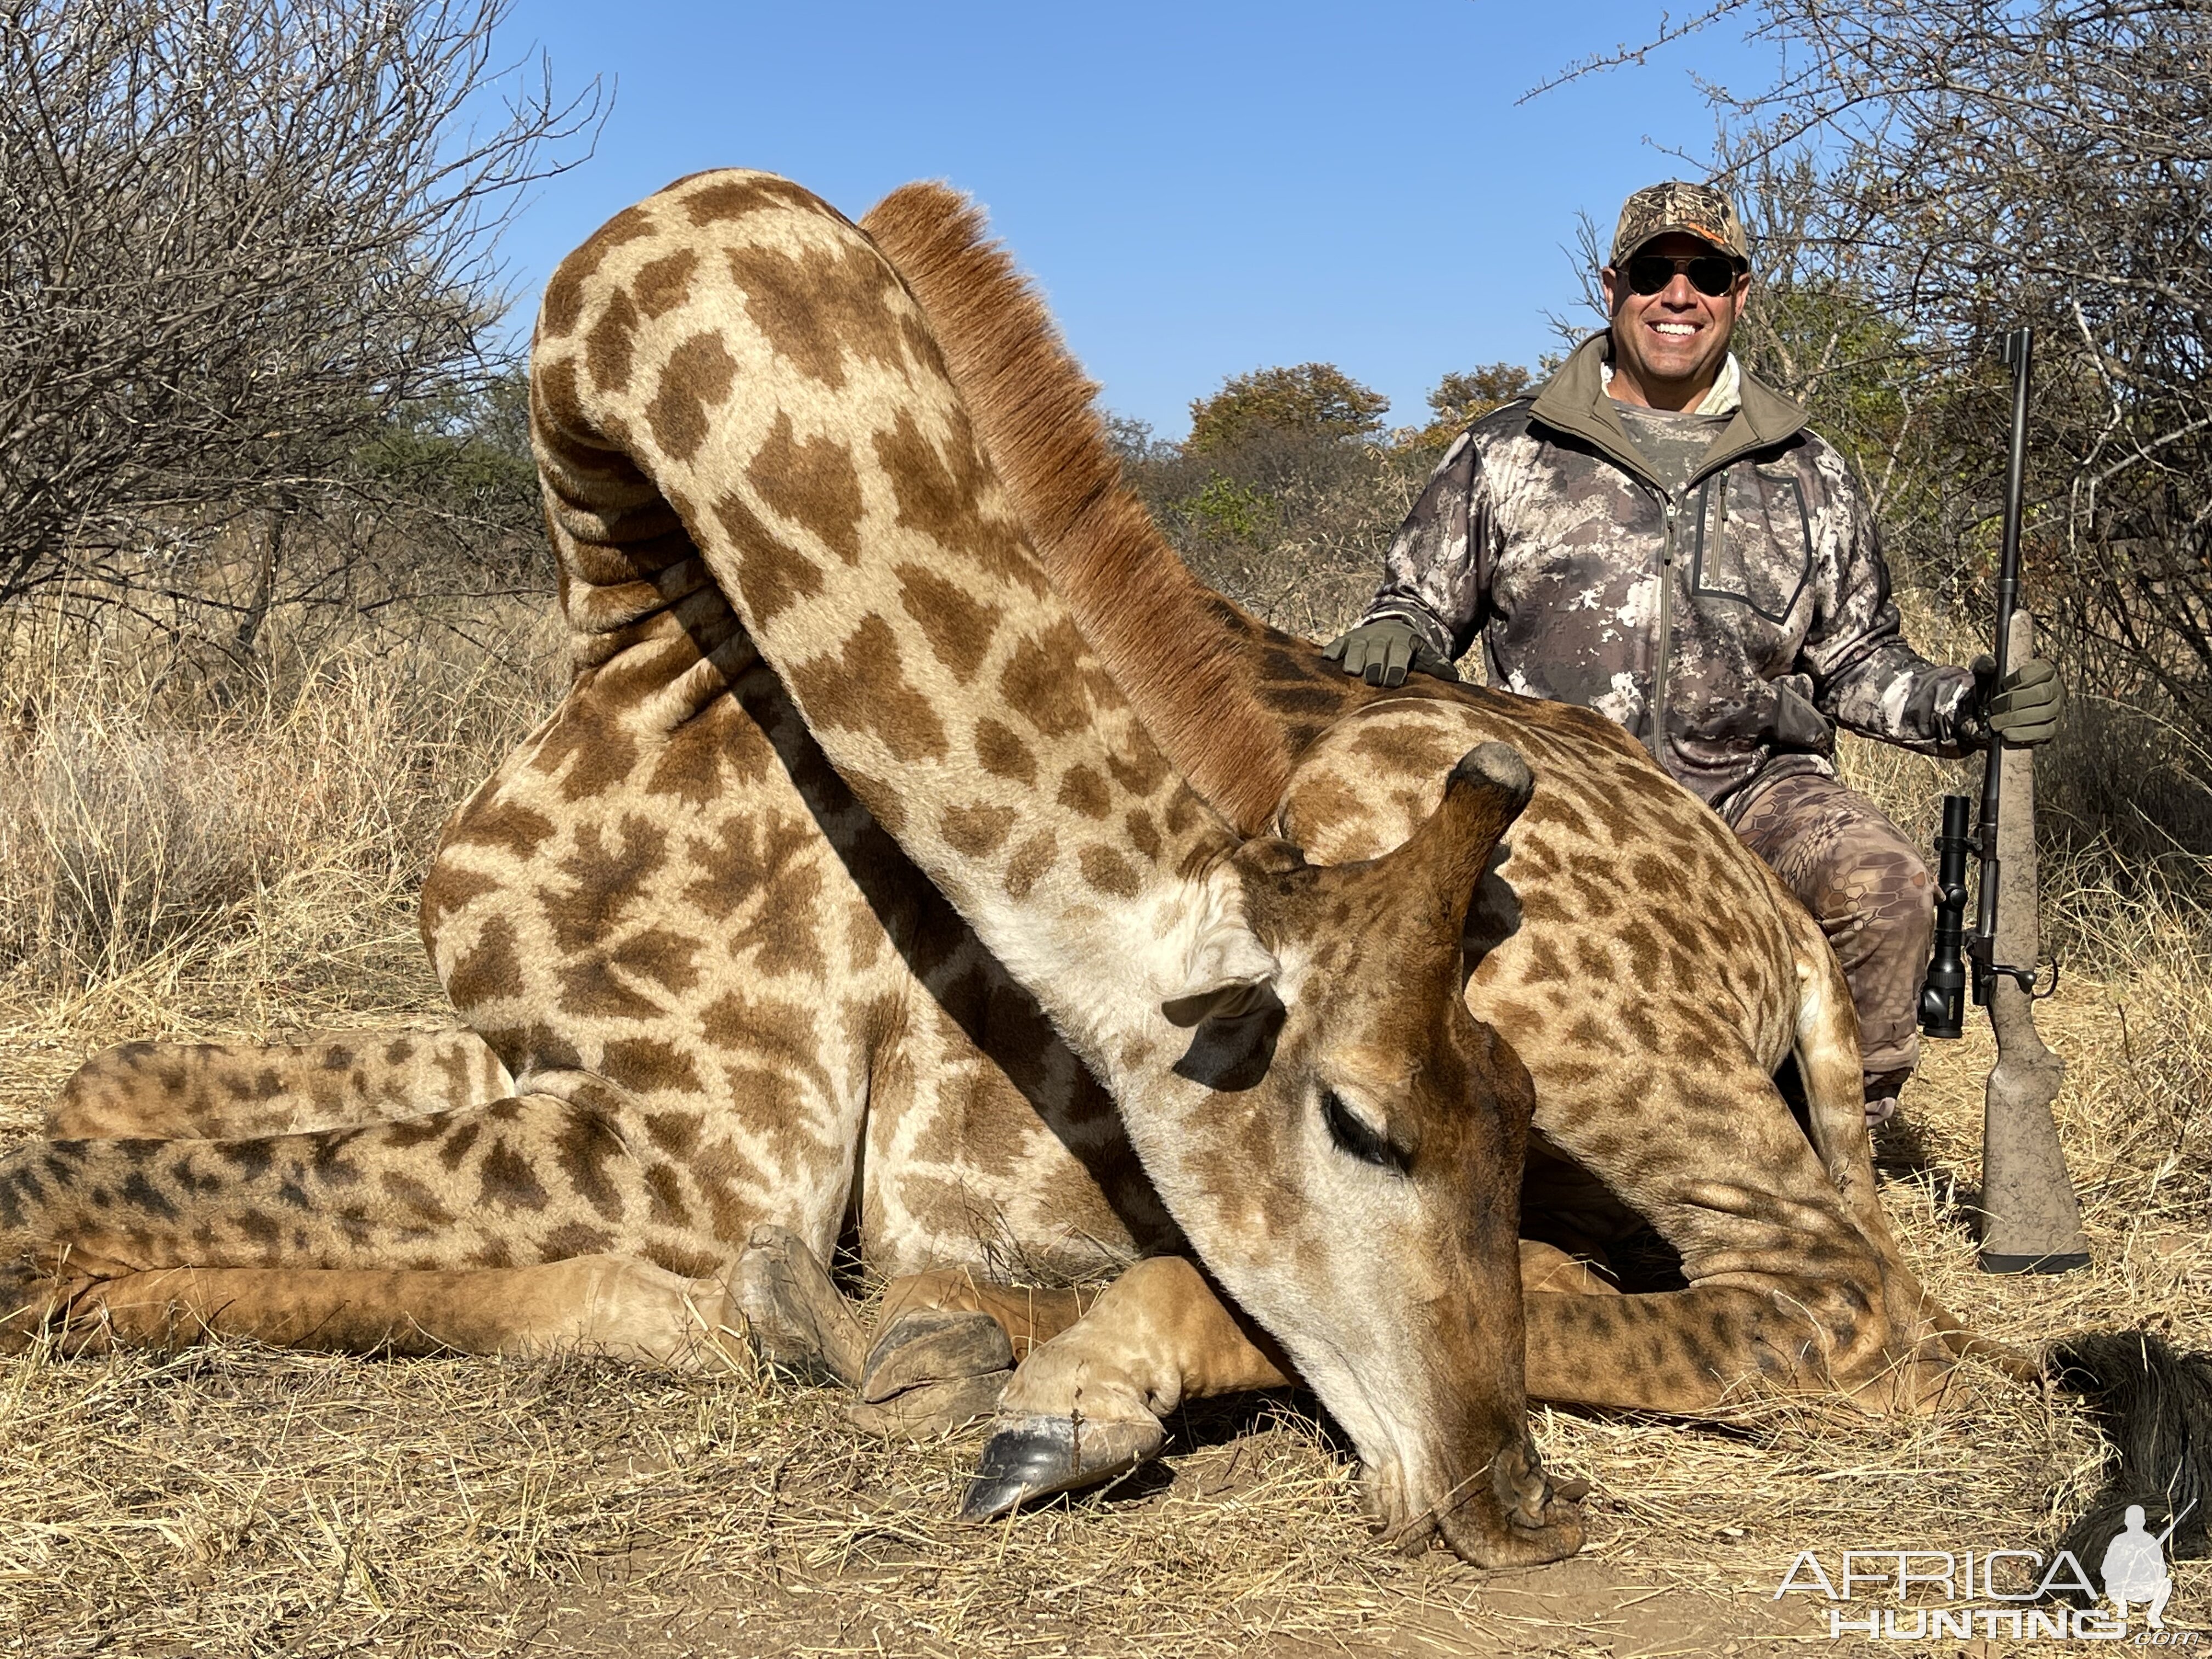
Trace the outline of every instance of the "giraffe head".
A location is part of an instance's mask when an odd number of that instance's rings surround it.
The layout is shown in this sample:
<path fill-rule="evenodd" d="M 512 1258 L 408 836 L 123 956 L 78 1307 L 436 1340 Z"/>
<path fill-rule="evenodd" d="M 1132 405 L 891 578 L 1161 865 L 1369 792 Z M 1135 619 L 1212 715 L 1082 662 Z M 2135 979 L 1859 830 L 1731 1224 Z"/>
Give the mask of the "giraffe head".
<path fill-rule="evenodd" d="M 1579 1514 L 1548 1486 L 1526 1428 L 1517 1243 L 1518 1189 L 1534 1093 L 1517 1058 L 1464 1005 L 1462 928 L 1486 860 L 1531 791 L 1529 770 L 1509 747 L 1487 743 L 1454 768 L 1441 802 L 1401 846 L 1372 860 L 1317 866 L 1286 842 L 1247 841 L 1223 870 L 1234 891 L 1189 945 L 1190 981 L 1162 1003 L 1168 1019 L 1190 1035 L 1175 1072 L 1210 1085 L 1212 1122 L 1183 1122 L 1173 1147 L 1145 1146 L 1147 1164 L 1206 1266 L 1282 1346 L 1359 1447 L 1382 1524 L 1408 1545 L 1438 1533 L 1461 1554 L 1486 1565 L 1552 1559 L 1579 1547 Z"/>

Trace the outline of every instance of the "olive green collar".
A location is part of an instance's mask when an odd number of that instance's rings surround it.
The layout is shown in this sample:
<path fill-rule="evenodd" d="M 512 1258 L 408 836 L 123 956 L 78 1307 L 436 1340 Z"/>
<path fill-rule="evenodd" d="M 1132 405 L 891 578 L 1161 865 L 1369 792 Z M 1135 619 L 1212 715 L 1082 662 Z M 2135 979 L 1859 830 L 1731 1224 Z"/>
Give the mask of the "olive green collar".
<path fill-rule="evenodd" d="M 1604 387 L 1601 366 L 1611 358 L 1610 330 L 1594 334 L 1575 349 L 1559 371 L 1540 389 L 1531 409 L 1531 417 L 1559 431 L 1583 438 L 1632 476 L 1663 491 L 1664 488 L 1626 431 Z M 1747 453 L 1781 443 L 1804 428 L 1808 419 L 1804 410 L 1746 372 L 1741 374 L 1741 404 L 1690 482 L 1693 483 Z"/>

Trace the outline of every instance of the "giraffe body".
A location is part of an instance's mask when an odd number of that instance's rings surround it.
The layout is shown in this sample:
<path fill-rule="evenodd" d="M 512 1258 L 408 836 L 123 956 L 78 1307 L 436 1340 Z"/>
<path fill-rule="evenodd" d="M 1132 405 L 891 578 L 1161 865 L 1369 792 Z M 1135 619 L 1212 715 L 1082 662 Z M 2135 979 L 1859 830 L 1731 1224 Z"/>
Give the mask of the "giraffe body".
<path fill-rule="evenodd" d="M 994 1232 L 1023 1253 L 1092 1266 L 1188 1236 L 1241 1301 L 1265 1318 L 1360 1443 L 1386 1516 L 1487 1561 L 1548 1559 L 1579 1543 L 1579 1519 L 1546 1483 L 1524 1427 L 1511 1203 L 1528 1106 L 1525 1077 L 1458 997 L 1458 930 L 1480 864 L 1528 794 L 1527 769 L 1502 748 L 1462 757 L 1434 814 L 1386 858 L 1320 869 L 1274 838 L 1240 836 L 1164 757 L 1028 552 L 914 301 L 865 236 L 811 196 L 763 174 L 692 178 L 617 217 L 550 284 L 533 359 L 533 425 L 578 670 L 564 704 L 449 823 L 424 894 L 425 939 L 458 1009 L 490 1048 L 512 1093 L 380 1121 L 301 1128 L 301 1102 L 264 1091 L 270 1134 L 240 1139 L 238 1113 L 207 1119 L 229 1139 L 56 1139 L 0 1161 L 0 1240 L 96 1276 L 179 1268 L 342 1273 L 364 1295 L 404 1296 L 374 1274 L 530 1272 L 581 1257 L 628 1256 L 685 1283 L 719 1273 L 765 1219 L 823 1253 L 848 1230 L 885 1267 L 988 1259 Z M 79 1090 L 55 1127 L 118 1127 Z"/>
<path fill-rule="evenodd" d="M 1148 1016 L 1195 981 L 1201 1002 L 1346 977 L 1347 942 L 1413 925 L 1351 884 L 1431 836 L 1462 757 L 1502 741 L 1528 762 L 1534 790 L 1502 847 L 1468 870 L 1449 971 L 1478 1025 L 1376 1032 L 1366 1048 L 1460 1064 L 1503 1104 L 1504 1135 L 1474 1150 L 1527 1168 L 1523 1230 L 1581 1249 L 1648 1219 L 1683 1256 L 1685 1290 L 1613 1297 L 1540 1243 L 1524 1247 L 1526 1338 L 1492 1280 L 1462 1287 L 1544 1396 L 1694 1413 L 1752 1383 L 1911 1404 L 1964 1343 L 1898 1259 L 1859 1135 L 1855 1026 L 1824 940 L 1756 860 L 1613 726 L 1583 712 L 1437 683 L 1376 693 L 1195 586 L 1114 481 L 1082 380 L 957 198 L 902 191 L 866 221 L 906 288 L 812 198 L 762 175 L 708 174 L 617 216 L 550 288 L 536 357 L 538 434 L 579 672 L 563 706 L 454 817 L 424 891 L 425 944 L 472 1030 L 440 1040 L 455 1083 L 404 1085 L 369 1059 L 333 1098 L 327 1049 L 205 1056 L 161 1091 L 173 1054 L 102 1059 L 57 1103 L 52 1144 L 0 1164 L 0 1227 L 70 1249 L 80 1270 L 217 1269 L 232 1328 L 287 1334 L 300 1303 L 352 1308 L 365 1342 L 413 1304 L 443 1310 L 462 1269 L 507 1274 L 539 1314 L 449 1340 L 528 1349 L 550 1331 L 644 1353 L 655 1345 L 562 1314 L 568 1262 L 641 1259 L 638 1306 L 693 1309 L 762 1221 L 789 1226 L 818 1255 L 843 1237 L 882 1274 L 1015 1260 L 1085 1273 L 1184 1243 L 1177 1215 L 1297 1236 L 1299 1172 L 1366 1178 L 1260 1113 L 1225 1170 L 1176 1169 L 1169 1141 L 1206 1123 L 1155 1109 L 1149 1152 L 1113 1103 L 1252 1112 L 1232 1019 L 1164 1028 Z M 916 1298 L 992 1312 L 1030 1353 L 1000 1407 L 1001 1478 L 979 1508 L 1097 1476 L 1158 1443 L 1158 1414 L 1180 1397 L 1283 1379 L 1307 1368 L 1245 1317 L 1287 1288 L 1246 1278 L 1237 1310 L 1188 1265 L 1162 1260 L 1127 1275 L 1094 1307 L 1024 1310 L 934 1277 Z M 1547 1551 L 1570 1537 L 1562 1508 L 1524 1462 L 1498 1498 Z M 1364 1441 L 1386 1516 L 1420 1519 L 1410 1461 Z M 1492 1229 L 1478 1256 L 1511 1278 L 1510 1192 L 1462 1191 Z M 868 393 L 794 409 L 731 391 L 777 376 Z M 1318 866 L 1346 872 L 1331 925 L 1300 933 Z M 1808 1080 L 1809 1139 L 1770 1080 L 1791 1052 Z M 1324 1242 L 1282 1249 L 1280 1279 L 1327 1277 Z M 1104 1462 L 1069 1449 L 1077 1388 Z M 1525 1065 L 1534 1113 L 1525 1161 L 1511 1130 Z M 1419 1341 L 1474 1369 L 1463 1334 L 1420 1330 Z M 1421 1114 L 1374 1111 L 1380 1156 Z M 267 1320 L 251 1319 L 248 1267 L 266 1269 Z M 1513 1523 L 1461 1547 L 1504 1558 Z M 1369 1250 L 1387 1273 L 1421 1269 L 1415 1253 Z M 1370 1298 L 1404 1309 L 1405 1285 L 1366 1282 Z M 1338 1215 L 1391 1189 L 1344 1186 Z"/>

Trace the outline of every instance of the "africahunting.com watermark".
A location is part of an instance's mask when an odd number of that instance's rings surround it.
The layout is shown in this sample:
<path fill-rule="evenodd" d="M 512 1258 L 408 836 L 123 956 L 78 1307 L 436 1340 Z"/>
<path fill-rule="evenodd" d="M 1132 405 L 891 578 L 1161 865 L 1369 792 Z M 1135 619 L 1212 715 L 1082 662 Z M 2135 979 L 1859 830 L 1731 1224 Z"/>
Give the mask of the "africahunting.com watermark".
<path fill-rule="evenodd" d="M 2131 1642 L 2136 1646 L 2185 1647 L 2197 1645 L 2196 1632 L 2166 1631 L 2163 1620 L 2172 1587 L 2163 1548 L 2173 1528 L 2149 1533 L 2142 1506 L 2130 1506 L 2122 1528 L 2097 1555 L 2094 1580 L 2074 1552 L 2006 1549 L 1958 1552 L 1893 1547 L 1845 1550 L 1826 1558 L 1813 1549 L 1801 1551 L 1784 1574 L 1771 1599 L 1800 1594 L 1825 1599 L 1828 1637 L 1903 1641 L 1973 1638 Z M 2090 1605 L 2067 1606 L 2076 1596 Z M 1948 1606 L 1926 1605 L 1937 1597 Z"/>

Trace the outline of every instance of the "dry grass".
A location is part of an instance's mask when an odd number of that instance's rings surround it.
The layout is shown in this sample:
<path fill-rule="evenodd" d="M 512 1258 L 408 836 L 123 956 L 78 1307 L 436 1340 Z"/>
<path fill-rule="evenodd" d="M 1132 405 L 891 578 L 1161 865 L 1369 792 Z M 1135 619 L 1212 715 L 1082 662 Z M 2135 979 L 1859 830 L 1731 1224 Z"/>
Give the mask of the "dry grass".
<path fill-rule="evenodd" d="M 441 823 L 557 696 L 553 630 L 540 615 L 519 611 L 478 650 L 330 648 L 247 682 L 193 679 L 184 664 L 131 633 L 21 629 L 0 642 L 0 706 L 14 716 L 0 732 L 0 991 L 13 1017 L 90 1030 L 225 1026 L 256 1030 L 328 1014 L 356 1018 L 434 1001 L 415 928 L 416 891 Z"/>
<path fill-rule="evenodd" d="M 844 1427 L 831 1394 L 763 1381 L 682 1381 L 589 1363 L 365 1362 L 222 1346 L 179 1355 L 0 1360 L 0 1654 L 898 1653 L 1792 1652 L 1814 1628 L 1807 1607 L 1766 1599 L 1796 1550 L 1898 1546 L 2036 1547 L 2096 1485 L 2102 1446 L 2070 1404 L 1981 1377 L 1947 1418 L 1882 1424 L 1773 1410 L 1722 1428 L 1545 1410 L 1535 1425 L 1552 1465 L 1597 1481 L 1584 1560 L 1533 1575 L 1480 1575 L 1435 1553 L 1408 1562 L 1380 1551 L 1364 1528 L 1342 1448 L 1292 1401 L 1243 1402 L 1182 1419 L 1166 1463 L 1109 1495 L 975 1530 L 950 1519 L 974 1442 L 890 1448 Z M 27 1133 L 42 1097 L 86 1054 L 125 1036 L 267 1034 L 285 1026 L 434 1017 L 438 1002 L 413 936 L 412 888 L 439 820 L 546 706 L 550 639 L 519 633 L 516 649 L 477 664 L 331 657 L 228 709 L 171 696 L 116 653 L 15 654 L 0 708 L 34 707 L 8 750 L 0 814 L 2 1142 Z M 2074 963 L 2042 1023 L 2070 1068 L 2060 1109 L 2097 1259 L 2094 1273 L 2053 1281 L 1979 1276 L 1968 1225 L 1988 1041 L 1979 1032 L 1934 1054 L 1883 1146 L 1892 1215 L 1929 1283 L 1978 1327 L 2029 1344 L 2067 1330 L 2146 1322 L 2192 1345 L 2212 1345 L 2212 1196 L 2197 1121 L 2212 1096 L 2212 966 L 2201 921 L 2172 890 L 2091 886 L 2080 860 L 2051 871 Z M 1854 749 L 1849 772 L 1920 828 L 1940 777 L 1932 763 Z M 2212 1604 L 2212 1572 L 2184 1568 L 2168 1623 L 2196 1624 Z M 145 908 L 174 920 L 118 928 Z"/>

